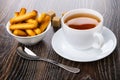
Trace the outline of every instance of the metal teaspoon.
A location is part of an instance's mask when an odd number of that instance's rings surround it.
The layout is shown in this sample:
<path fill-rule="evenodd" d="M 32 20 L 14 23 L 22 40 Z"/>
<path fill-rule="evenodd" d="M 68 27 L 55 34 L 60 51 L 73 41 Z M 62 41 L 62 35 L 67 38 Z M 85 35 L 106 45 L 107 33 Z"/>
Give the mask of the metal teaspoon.
<path fill-rule="evenodd" d="M 51 63 L 64 69 L 68 71 L 73 73 L 77 73 L 81 71 L 79 70 L 81 69 L 72 67 L 56 62 L 56 61 L 45 58 L 42 58 L 38 56 L 33 52 L 29 49 L 25 47 L 18 47 L 17 50 L 17 54 L 23 58 L 30 60 L 35 60 L 40 61 L 38 60 L 42 61 L 40 60 L 45 61 Z"/>

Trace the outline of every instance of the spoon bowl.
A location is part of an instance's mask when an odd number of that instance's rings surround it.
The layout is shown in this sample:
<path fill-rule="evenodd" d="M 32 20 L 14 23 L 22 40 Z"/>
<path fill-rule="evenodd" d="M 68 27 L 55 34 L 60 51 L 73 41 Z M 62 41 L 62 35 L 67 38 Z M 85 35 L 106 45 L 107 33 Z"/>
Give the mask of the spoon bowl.
<path fill-rule="evenodd" d="M 73 73 L 77 73 L 80 72 L 80 69 L 78 68 L 71 67 L 57 62 L 53 60 L 45 58 L 42 58 L 38 56 L 33 52 L 29 49 L 25 47 L 21 47 L 21 46 L 17 48 L 17 54 L 23 58 L 26 59 L 30 60 L 43 61 L 51 63 L 64 69 L 68 71 Z"/>

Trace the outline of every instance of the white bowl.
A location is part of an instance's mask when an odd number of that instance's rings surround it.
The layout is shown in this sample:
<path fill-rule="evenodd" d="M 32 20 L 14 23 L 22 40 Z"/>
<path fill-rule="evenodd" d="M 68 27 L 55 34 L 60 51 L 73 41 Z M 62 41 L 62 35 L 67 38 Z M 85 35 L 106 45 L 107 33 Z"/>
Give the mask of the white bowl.
<path fill-rule="evenodd" d="M 28 45 L 33 45 L 39 42 L 44 38 L 51 26 L 51 22 L 49 23 L 46 30 L 40 34 L 30 37 L 25 37 L 17 36 L 12 33 L 9 28 L 10 24 L 9 21 L 6 26 L 7 32 L 12 36 L 18 41 L 23 44 Z"/>

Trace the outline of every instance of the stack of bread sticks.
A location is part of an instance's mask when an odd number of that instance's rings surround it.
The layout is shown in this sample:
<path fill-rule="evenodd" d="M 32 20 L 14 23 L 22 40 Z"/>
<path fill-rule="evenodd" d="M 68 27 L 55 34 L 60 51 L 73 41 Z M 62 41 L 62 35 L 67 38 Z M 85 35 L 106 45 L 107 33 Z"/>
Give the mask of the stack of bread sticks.
<path fill-rule="evenodd" d="M 26 8 L 21 8 L 20 12 L 16 12 L 14 13 L 14 17 L 10 19 L 9 23 L 10 21 L 10 29 L 12 33 L 18 36 L 26 36 L 24 37 L 29 36 L 34 36 L 42 33 L 43 32 L 44 32 L 48 25 L 51 20 L 51 17 L 44 12 L 39 15 L 38 16 L 38 12 L 36 10 L 30 11 L 32 12 L 27 12 Z"/>

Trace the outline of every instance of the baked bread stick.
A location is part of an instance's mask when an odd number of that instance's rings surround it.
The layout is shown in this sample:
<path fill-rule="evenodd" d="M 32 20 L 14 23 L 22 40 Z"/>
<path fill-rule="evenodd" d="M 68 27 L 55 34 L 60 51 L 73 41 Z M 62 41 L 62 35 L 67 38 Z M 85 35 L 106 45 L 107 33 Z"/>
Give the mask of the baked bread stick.
<path fill-rule="evenodd" d="M 21 8 L 20 13 L 19 11 L 19 16 L 22 15 L 24 15 L 26 13 L 26 9 L 25 8 Z"/>
<path fill-rule="evenodd" d="M 14 15 L 14 17 L 17 17 L 19 14 L 19 12 L 15 12 Z"/>
<path fill-rule="evenodd" d="M 29 23 L 20 23 L 16 24 L 10 25 L 10 30 L 23 29 L 21 30 L 26 29 L 33 29 L 37 28 L 37 26 L 33 24 Z"/>
<path fill-rule="evenodd" d="M 46 14 L 47 13 L 41 13 L 39 17 L 38 16 L 37 20 L 40 24 L 44 18 L 45 18 Z"/>
<path fill-rule="evenodd" d="M 35 20 L 33 19 L 30 19 L 26 20 L 27 23 L 31 23 L 37 26 L 38 24 L 39 23 Z"/>
<path fill-rule="evenodd" d="M 46 16 L 43 23 L 41 24 L 40 28 L 41 32 L 42 32 L 46 29 L 48 25 L 50 20 L 50 16 Z"/>
<path fill-rule="evenodd" d="M 15 17 L 14 16 L 11 20 L 10 18 L 10 22 L 11 24 L 24 21 L 26 20 L 37 16 L 37 11 L 33 10 L 32 12 L 26 13 L 26 14 Z"/>
<path fill-rule="evenodd" d="M 40 34 L 41 32 L 40 28 L 36 28 L 35 30 L 34 28 L 34 32 L 37 34 Z"/>
<path fill-rule="evenodd" d="M 27 36 L 27 35 L 24 31 L 20 30 L 14 30 L 13 34 L 17 35 L 18 36 Z"/>
<path fill-rule="evenodd" d="M 29 36 L 34 36 L 35 34 L 35 32 L 33 30 L 29 29 L 26 30 L 26 31 Z"/>

